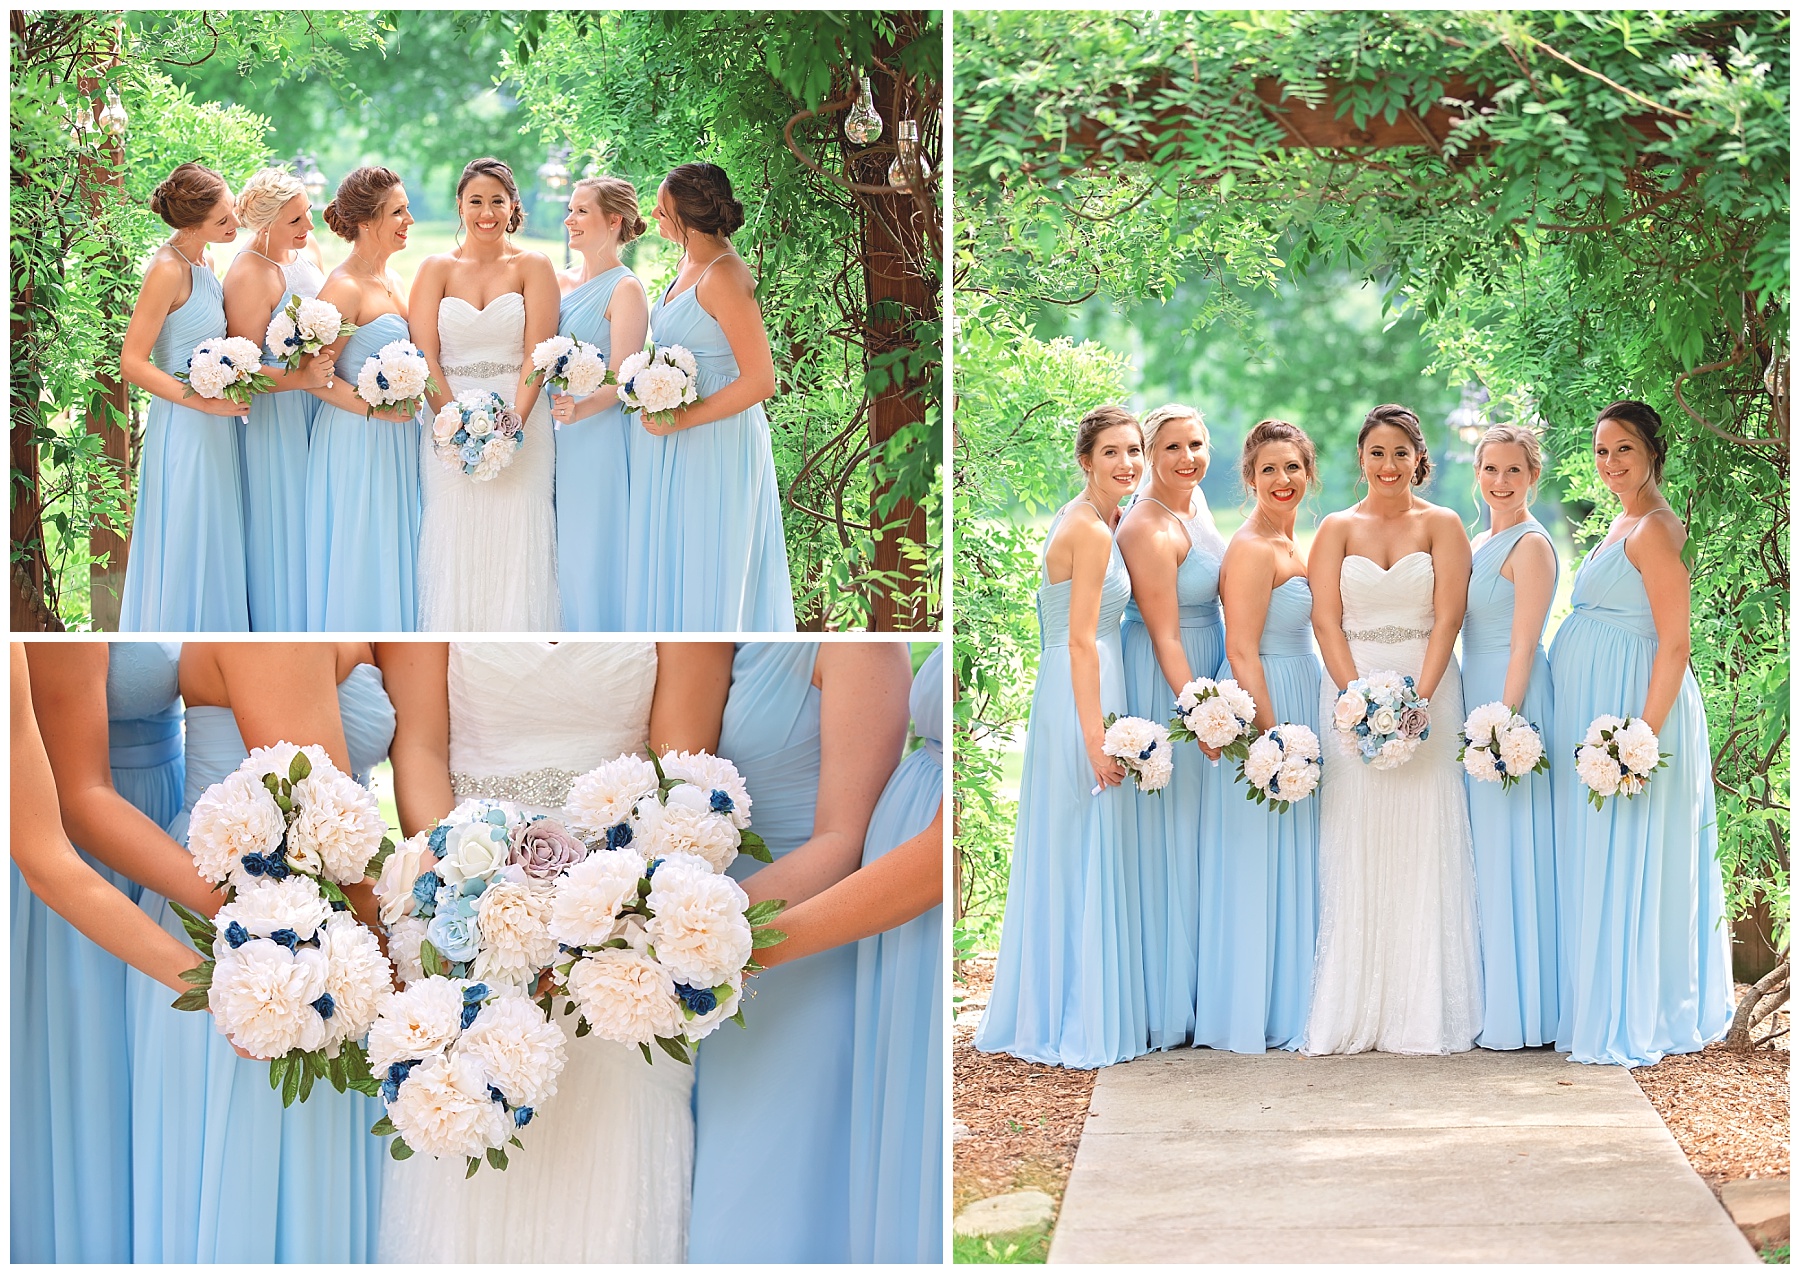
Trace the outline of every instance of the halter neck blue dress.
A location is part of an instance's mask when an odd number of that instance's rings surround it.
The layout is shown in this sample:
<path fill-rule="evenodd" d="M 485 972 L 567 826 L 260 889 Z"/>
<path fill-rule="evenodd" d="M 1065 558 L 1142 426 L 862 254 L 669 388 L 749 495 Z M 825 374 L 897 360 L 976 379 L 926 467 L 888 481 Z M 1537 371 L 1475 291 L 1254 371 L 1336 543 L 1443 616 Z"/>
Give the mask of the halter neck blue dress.
<path fill-rule="evenodd" d="M 625 629 L 625 598 L 628 562 L 627 539 L 630 524 L 628 445 L 631 431 L 642 429 L 617 403 L 614 389 L 609 385 L 597 392 L 613 403 L 593 416 L 561 426 L 555 431 L 557 556 L 563 623 L 568 631 L 620 631 Z M 563 297 L 557 331 L 596 346 L 612 370 L 628 351 L 614 350 L 607 311 L 617 286 L 632 273 L 622 264 L 593 277 Z"/>

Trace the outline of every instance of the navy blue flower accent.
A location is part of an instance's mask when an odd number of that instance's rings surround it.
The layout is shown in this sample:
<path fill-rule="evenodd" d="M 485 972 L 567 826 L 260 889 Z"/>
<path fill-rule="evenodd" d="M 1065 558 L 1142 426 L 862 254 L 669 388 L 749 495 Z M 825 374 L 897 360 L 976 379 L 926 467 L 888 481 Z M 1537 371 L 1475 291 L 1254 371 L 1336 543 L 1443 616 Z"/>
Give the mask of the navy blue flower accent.
<path fill-rule="evenodd" d="M 675 989 L 678 997 L 686 1007 L 690 1009 L 697 1015 L 703 1016 L 717 1009 L 717 996 L 711 988 L 697 988 L 677 983 Z"/>
<path fill-rule="evenodd" d="M 291 929 L 284 928 L 271 932 L 269 939 L 293 951 L 297 950 L 299 943 L 298 934 Z"/>
<path fill-rule="evenodd" d="M 376 379 L 378 385 L 382 390 L 386 390 L 390 388 L 389 383 L 384 373 L 378 371 Z"/>
<path fill-rule="evenodd" d="M 464 989 L 463 994 L 464 1006 L 461 1013 L 460 1024 L 463 1029 L 467 1029 L 472 1025 L 479 1013 L 482 1003 L 489 994 L 489 989 L 484 983 L 476 983 Z"/>
<path fill-rule="evenodd" d="M 329 1020 L 335 1012 L 335 1001 L 328 991 L 316 1000 L 312 1002 L 311 1007 L 318 1012 L 322 1019 Z"/>
<path fill-rule="evenodd" d="M 503 1093 L 496 1087 L 490 1084 L 488 1088 L 490 1099 L 506 1107 L 506 1100 Z"/>
<path fill-rule="evenodd" d="M 252 877 L 262 877 L 267 869 L 267 861 L 263 855 L 255 853 L 244 854 L 240 861 L 245 871 Z"/>
<path fill-rule="evenodd" d="M 407 1078 L 411 1069 L 417 1065 L 417 1061 L 393 1062 L 388 1068 L 387 1076 L 381 1083 L 382 1096 L 387 1103 L 391 1104 L 398 1099 L 400 1086 Z"/>
<path fill-rule="evenodd" d="M 1152 741 L 1143 751 L 1138 754 L 1138 759 L 1142 760 L 1147 759 L 1152 755 L 1158 746 L 1156 742 Z"/>
<path fill-rule="evenodd" d="M 233 921 L 227 927 L 224 935 L 229 945 L 234 949 L 242 946 L 245 942 L 249 941 L 251 936 L 248 932 L 239 922 Z"/>
<path fill-rule="evenodd" d="M 606 835 L 606 845 L 609 850 L 618 850 L 630 844 L 633 838 L 633 830 L 628 823 L 620 823 L 608 829 Z"/>
<path fill-rule="evenodd" d="M 710 807 L 713 812 L 727 814 L 733 812 L 735 806 L 730 794 L 721 789 L 713 789 L 710 795 Z"/>
<path fill-rule="evenodd" d="M 646 869 L 645 874 L 646 878 L 653 877 L 655 872 L 665 859 L 659 857 L 650 861 Z"/>

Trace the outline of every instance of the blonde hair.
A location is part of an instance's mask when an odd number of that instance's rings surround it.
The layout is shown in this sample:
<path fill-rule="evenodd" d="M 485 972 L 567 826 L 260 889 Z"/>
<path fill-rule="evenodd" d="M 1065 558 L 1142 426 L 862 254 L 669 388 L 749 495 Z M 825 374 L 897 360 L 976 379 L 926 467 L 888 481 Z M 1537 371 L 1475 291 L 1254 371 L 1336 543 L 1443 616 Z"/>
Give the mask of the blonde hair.
<path fill-rule="evenodd" d="M 634 185 L 624 179 L 608 176 L 583 177 L 572 187 L 571 196 L 584 191 L 591 193 L 601 212 L 606 215 L 618 215 L 621 219 L 619 241 L 620 247 L 640 236 L 647 230 L 640 211 L 638 194 Z"/>
<path fill-rule="evenodd" d="M 1157 435 L 1163 426 L 1175 420 L 1191 418 L 1199 425 L 1204 436 L 1210 443 L 1210 433 L 1200 412 L 1193 408 L 1177 403 L 1169 403 L 1154 409 L 1141 419 L 1141 426 L 1144 437 L 1144 447 L 1147 454 L 1154 448 Z"/>
<path fill-rule="evenodd" d="M 284 205 L 294 197 L 305 193 L 305 188 L 298 178 L 283 168 L 267 167 L 254 174 L 244 185 L 238 194 L 236 202 L 237 215 L 241 223 L 253 231 L 260 231 L 270 226 Z"/>
<path fill-rule="evenodd" d="M 1476 445 L 1474 456 L 1475 466 L 1479 469 L 1483 450 L 1490 444 L 1511 444 L 1519 446 L 1523 450 L 1530 479 L 1534 485 L 1540 480 L 1545 465 L 1540 441 L 1535 431 L 1514 424 L 1498 424 L 1489 427 Z"/>

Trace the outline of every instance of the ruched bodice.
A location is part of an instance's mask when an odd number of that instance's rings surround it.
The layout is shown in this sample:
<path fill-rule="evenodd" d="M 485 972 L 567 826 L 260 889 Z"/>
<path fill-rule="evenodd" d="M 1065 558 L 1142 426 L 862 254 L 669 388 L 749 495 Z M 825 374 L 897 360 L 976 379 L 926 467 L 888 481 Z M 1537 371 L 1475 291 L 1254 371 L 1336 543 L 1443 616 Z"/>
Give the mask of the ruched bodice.
<path fill-rule="evenodd" d="M 1181 628 L 1217 627 L 1223 623 L 1218 591 L 1222 557 L 1197 539 L 1191 539 L 1190 546 L 1177 571 L 1176 584 Z M 1125 613 L 1126 620 L 1142 621 L 1134 599 L 1128 603 Z M 1190 537 L 1194 537 L 1196 526 L 1184 523 L 1188 526 Z"/>
<path fill-rule="evenodd" d="M 1500 572 L 1512 551 L 1526 534 L 1537 533 L 1548 537 L 1541 524 L 1528 517 L 1524 522 L 1493 535 L 1474 551 L 1462 637 L 1465 658 L 1475 653 L 1505 653 L 1510 652 L 1515 586 Z M 1541 643 L 1543 627 L 1541 623 L 1538 639 Z"/>
<path fill-rule="evenodd" d="M 491 379 L 497 377 L 516 377 L 523 363 L 526 310 L 523 294 L 509 291 L 494 298 L 482 309 L 459 297 L 443 296 L 438 311 L 439 361 L 447 376 L 462 379 Z"/>
<path fill-rule="evenodd" d="M 178 643 L 140 642 L 116 642 L 109 644 L 106 690 L 110 766 L 115 770 L 146 769 L 169 764 L 182 756 L 182 718 L 178 680 Z"/>
<path fill-rule="evenodd" d="M 935 646 L 915 676 L 909 698 L 909 706 L 915 732 L 935 760 L 941 759 L 943 734 L 943 701 L 944 645 Z"/>
<path fill-rule="evenodd" d="M 697 283 L 671 299 L 666 294 L 652 307 L 649 324 L 657 346 L 682 345 L 694 355 L 697 366 L 697 390 L 702 398 L 712 394 L 738 378 L 740 371 L 722 327 L 698 302 Z"/>
<path fill-rule="evenodd" d="M 1096 632 L 1099 639 L 1117 638 L 1119 626 L 1131 602 L 1130 577 L 1115 539 L 1102 585 L 1100 605 Z M 1040 631 L 1040 649 L 1046 649 L 1068 645 L 1072 579 L 1053 583 L 1047 581 L 1047 567 L 1044 567 L 1046 577 L 1037 592 L 1036 600 Z M 1049 542 L 1067 509 L 1053 520 L 1041 558 L 1041 565 L 1047 554 Z M 1216 569 L 1213 589 L 1216 597 Z"/>
<path fill-rule="evenodd" d="M 342 377 L 353 385 L 364 362 L 378 353 L 383 346 L 393 341 L 409 339 L 409 331 L 406 320 L 397 314 L 384 314 L 359 327 L 358 331 L 350 336 L 341 350 L 336 364 Z"/>
<path fill-rule="evenodd" d="M 752 827 L 767 843 L 773 857 L 779 858 L 808 839 L 812 833 L 820 769 L 820 690 L 812 684 L 818 650 L 816 642 L 739 644 L 734 655 L 731 687 L 722 722 L 719 752 L 738 767 L 752 799 Z M 731 875 L 740 878 L 761 865 L 741 856 L 733 865 Z"/>
<path fill-rule="evenodd" d="M 1358 633 L 1384 632 L 1388 643 L 1402 639 L 1393 635 L 1398 629 L 1426 635 L 1433 626 L 1433 594 L 1435 579 L 1431 554 L 1422 550 L 1405 555 L 1385 571 L 1368 557 L 1352 554 L 1345 556 L 1341 572 L 1342 628 L 1353 644 L 1363 640 Z"/>
<path fill-rule="evenodd" d="M 153 363 L 160 369 L 171 374 L 187 371 L 195 347 L 204 340 L 223 336 L 227 331 L 222 284 L 210 268 L 195 264 L 190 269 L 192 288 L 189 298 L 166 317 L 154 343 L 151 356 Z"/>
<path fill-rule="evenodd" d="M 1622 539 L 1593 551 L 1577 571 L 1573 586 L 1571 623 L 1592 621 L 1608 624 L 1651 642 L 1657 638 L 1648 595 L 1641 576 L 1621 546 L 1626 542 Z"/>
<path fill-rule="evenodd" d="M 1314 636 L 1312 626 L 1312 594 L 1306 577 L 1296 575 L 1272 590 L 1259 646 L 1259 653 L 1264 657 L 1287 656 L 1303 656 L 1314 652 Z"/>
<path fill-rule="evenodd" d="M 598 274 L 572 290 L 562 298 L 558 327 L 559 333 L 575 337 L 596 347 L 611 369 L 616 366 L 607 311 L 616 287 L 632 273 L 628 267 L 621 265 Z M 619 351 L 620 358 L 629 351 Z M 611 391 L 603 388 L 603 394 Z"/>

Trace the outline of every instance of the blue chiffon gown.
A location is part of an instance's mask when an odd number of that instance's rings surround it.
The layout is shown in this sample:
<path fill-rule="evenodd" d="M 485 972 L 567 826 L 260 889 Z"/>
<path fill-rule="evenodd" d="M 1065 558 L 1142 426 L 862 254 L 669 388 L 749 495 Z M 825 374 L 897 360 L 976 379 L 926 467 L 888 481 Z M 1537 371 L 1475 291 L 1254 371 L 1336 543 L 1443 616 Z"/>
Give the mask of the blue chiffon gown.
<path fill-rule="evenodd" d="M 1213 869 L 1202 881 L 1195 1044 L 1246 1054 L 1301 1047 L 1310 1005 L 1317 927 L 1317 868 L 1320 802 L 1316 792 L 1280 813 L 1247 798 L 1248 786 L 1235 782 L 1234 764 L 1213 811 L 1203 811 L 1202 862 Z M 1276 723 L 1304 724 L 1318 735 L 1322 666 L 1316 651 L 1311 619 L 1312 597 L 1307 579 L 1295 576 L 1273 589 L 1258 649 Z M 1215 679 L 1233 675 L 1229 663 L 1222 660 Z"/>
<path fill-rule="evenodd" d="M 241 632 L 249 630 L 244 512 L 241 489 L 240 425 L 231 418 L 208 414 L 153 396 L 147 414 L 119 624 L 121 632 Z M 197 344 L 226 334 L 222 284 L 209 267 L 193 265 L 191 296 L 167 316 L 150 353 L 156 367 L 172 374 L 186 371 Z"/>
<path fill-rule="evenodd" d="M 1143 951 L 1149 1048 L 1156 1051 L 1186 1044 L 1195 1030 L 1197 950 L 1202 871 L 1216 875 L 1217 863 L 1201 864 L 1202 852 L 1217 853 L 1216 846 L 1201 846 L 1201 813 L 1216 806 L 1224 789 L 1224 771 L 1212 765 L 1194 742 L 1176 743 L 1174 774 L 1159 796 L 1133 792 L 1136 853 L 1127 865 L 1135 868 L 1135 903 Z M 1211 676 L 1224 657 L 1224 632 L 1218 598 L 1219 556 L 1191 539 L 1176 579 L 1181 641 L 1194 678 Z M 1165 679 L 1135 601 L 1128 605 L 1120 628 L 1128 714 L 1164 724 L 1174 717 L 1176 694 Z"/>
<path fill-rule="evenodd" d="M 941 1263 L 943 1250 L 943 1124 L 945 1112 L 942 1050 L 945 1022 L 941 905 L 904 924 L 858 943 L 850 1133 L 850 1260 L 859 1263 Z M 944 646 L 937 645 L 920 668 L 911 692 L 911 711 L 920 746 L 900 762 L 875 809 L 865 841 L 864 866 L 928 829 L 943 804 Z"/>
<path fill-rule="evenodd" d="M 1575 1061 L 1633 1066 L 1653 1064 L 1667 1054 L 1693 1052 L 1725 1036 L 1733 1011 L 1730 939 L 1724 903 L 1707 722 L 1699 687 L 1689 669 L 1659 735 L 1660 749 L 1672 755 L 1636 798 L 1610 798 L 1601 812 L 1593 809 L 1574 769 L 1574 752 L 1592 720 L 1601 714 L 1634 715 L 1643 710 L 1657 640 L 1645 584 L 1620 541 L 1592 552 L 1575 575 L 1572 616 L 1560 627 L 1550 654 L 1557 701 L 1551 758 L 1556 781 L 1557 851 L 1563 977 L 1556 1045 Z"/>
<path fill-rule="evenodd" d="M 705 632 L 792 632 L 795 621 L 781 510 L 782 499 L 764 406 L 759 403 L 733 416 L 663 437 L 650 436 L 634 418 L 629 426 L 630 523 L 628 580 L 623 628 L 630 631 Z M 651 331 L 656 346 L 681 345 L 692 352 L 698 365 L 698 393 L 704 398 L 720 391 L 741 375 L 721 326 L 699 304 L 696 284 L 671 299 L 666 294 L 651 308 Z"/>
<path fill-rule="evenodd" d="M 208 1013 L 174 1010 L 170 990 L 132 970 L 128 984 L 131 1031 L 133 1249 L 136 1262 L 357 1263 L 375 1260 L 379 1197 L 385 1143 L 367 1132 L 383 1113 L 379 1101 L 320 1082 L 306 1101 L 285 1109 L 268 1082 L 267 1063 L 238 1058 Z M 232 773 L 248 754 L 229 707 L 195 706 L 188 708 L 186 796 L 169 832 L 184 840 L 189 812 L 207 787 Z M 353 769 L 359 782 L 386 755 L 394 732 L 394 711 L 376 667 L 358 665 L 338 688 L 338 700 Z M 146 890 L 139 905 L 168 931 L 188 941 L 167 900 Z"/>
<path fill-rule="evenodd" d="M 1473 846 L 1484 987 L 1484 1017 L 1477 1047 L 1505 1050 L 1553 1043 L 1558 1017 L 1556 879 L 1556 823 L 1553 805 L 1553 773 L 1529 775 L 1507 792 L 1498 784 L 1466 778 Z M 1502 700 L 1511 649 L 1515 586 L 1499 572 L 1519 541 L 1529 534 L 1549 535 L 1531 518 L 1492 537 L 1475 551 L 1462 634 L 1465 710 Z M 1556 736 L 1553 680 L 1540 635 L 1522 713 L 1540 728 L 1553 769 L 1572 769 L 1573 755 L 1550 750 Z"/>
<path fill-rule="evenodd" d="M 1041 584 L 1037 594 L 1041 652 L 1026 741 L 1013 855 L 996 975 L 987 1009 L 975 1036 L 976 1049 L 1085 1070 L 1143 1055 L 1148 1041 L 1142 950 L 1134 918 L 1138 904 L 1128 866 L 1134 847 L 1133 795 L 1124 784 L 1090 796 L 1096 781 L 1085 748 L 1073 691 L 1068 644 L 1071 581 Z M 1102 585 L 1097 631 L 1102 714 L 1123 713 L 1127 706 L 1119 627 L 1129 597 L 1129 577 L 1116 544 Z"/>
<path fill-rule="evenodd" d="M 848 1262 L 851 1093 L 858 949 L 844 945 L 759 974 L 745 1008 L 746 1029 L 727 1023 L 698 1046 L 694 1092 L 696 1149 L 688 1257 L 691 1262 Z M 750 792 L 752 825 L 778 860 L 812 836 L 820 772 L 820 691 L 812 685 L 818 645 L 807 643 L 748 643 L 737 648 L 718 752 L 736 764 Z M 746 856 L 734 861 L 729 874 L 740 881 L 762 865 Z"/>
<path fill-rule="evenodd" d="M 613 387 L 597 391 L 614 403 L 593 416 L 562 426 L 555 431 L 557 556 L 564 628 L 569 631 L 619 631 L 625 629 L 625 594 L 628 568 L 629 490 L 628 444 L 631 431 L 642 429 L 617 403 Z M 590 279 L 563 297 L 557 331 L 595 345 L 613 368 L 614 364 L 608 307 L 617 285 L 632 274 L 623 264 Z"/>
<path fill-rule="evenodd" d="M 307 630 L 317 632 L 408 632 L 416 630 L 416 570 L 422 506 L 419 466 L 420 426 L 417 418 L 399 424 L 368 417 L 321 402 L 314 420 L 307 475 Z M 342 379 L 352 385 L 364 362 L 389 342 L 408 338 L 407 322 L 389 313 L 363 326 L 347 340 L 337 363 Z"/>
<path fill-rule="evenodd" d="M 250 626 L 253 632 L 302 632 L 306 630 L 306 560 L 308 459 L 311 428 L 323 401 L 303 389 L 257 395 L 252 401 L 242 440 L 242 475 Z M 324 278 L 309 257 L 298 254 L 294 262 L 281 266 L 286 288 L 278 306 L 284 309 L 294 295 L 316 299 Z M 275 365 L 275 352 L 265 347 L 265 362 Z"/>
<path fill-rule="evenodd" d="M 15 865 L 12 869 L 11 1132 L 11 1258 L 13 1262 L 129 1262 L 132 1258 L 130 1079 L 127 1048 L 126 965 L 87 939 L 35 897 Z M 111 779 L 117 792 L 160 826 L 180 811 L 184 772 L 175 647 L 133 641 L 110 645 L 106 689 Z M 83 853 L 90 867 L 135 900 L 142 889 Z"/>

